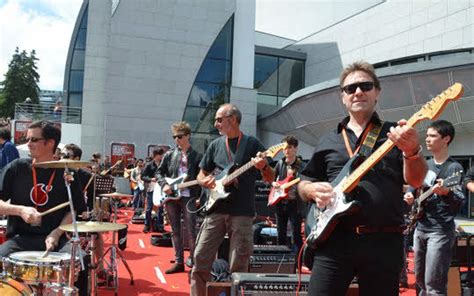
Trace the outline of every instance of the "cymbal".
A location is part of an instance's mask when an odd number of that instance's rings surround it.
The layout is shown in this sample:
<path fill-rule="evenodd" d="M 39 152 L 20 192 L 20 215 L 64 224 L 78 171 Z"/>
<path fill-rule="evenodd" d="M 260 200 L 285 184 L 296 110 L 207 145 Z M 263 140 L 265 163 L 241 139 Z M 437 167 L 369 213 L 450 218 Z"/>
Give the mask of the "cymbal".
<path fill-rule="evenodd" d="M 111 193 L 99 194 L 99 196 L 108 197 L 116 198 L 125 197 L 132 197 L 134 196 L 130 194 L 120 193 L 118 192 L 115 192 Z"/>
<path fill-rule="evenodd" d="M 65 167 L 74 169 L 86 167 L 90 165 L 91 165 L 91 163 L 86 161 L 82 161 L 66 159 L 60 159 L 62 160 L 53 161 L 39 162 L 34 164 L 35 167 L 44 168 L 65 168 Z"/>
<path fill-rule="evenodd" d="M 80 221 L 82 222 L 77 222 L 77 228 L 78 232 L 84 233 L 89 232 L 101 232 L 116 231 L 127 228 L 125 224 L 121 224 L 106 222 L 98 222 L 90 221 L 84 222 Z M 60 225 L 59 228 L 64 231 L 70 232 L 74 232 L 73 224 L 66 224 L 64 225 Z"/>

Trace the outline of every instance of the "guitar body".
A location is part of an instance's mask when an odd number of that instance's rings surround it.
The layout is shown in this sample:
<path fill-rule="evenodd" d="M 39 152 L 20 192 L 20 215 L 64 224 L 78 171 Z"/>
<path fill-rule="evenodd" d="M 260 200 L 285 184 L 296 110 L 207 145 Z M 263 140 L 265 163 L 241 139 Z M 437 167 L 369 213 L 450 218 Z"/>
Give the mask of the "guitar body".
<path fill-rule="evenodd" d="M 286 188 L 286 189 L 281 186 L 289 182 L 295 177 L 292 175 L 288 175 L 285 179 L 278 181 L 276 181 L 280 186 L 279 188 L 272 187 L 268 197 L 268 202 L 267 206 L 272 206 L 276 205 L 279 201 L 288 197 L 288 193 L 290 189 L 290 187 Z"/>
<path fill-rule="evenodd" d="M 153 193 L 153 204 L 156 206 L 162 206 L 167 202 L 180 199 L 179 192 L 179 188 L 178 190 L 177 186 L 182 183 L 188 175 L 184 174 L 174 179 L 170 178 L 165 178 L 167 184 L 171 187 L 172 193 L 169 195 L 164 192 L 162 187 L 157 183 L 156 184 Z"/>
<path fill-rule="evenodd" d="M 235 165 L 231 164 L 225 168 L 222 172 L 215 177 L 216 181 L 215 182 L 215 187 L 211 189 L 208 189 L 207 200 L 205 207 L 206 212 L 209 213 L 214 209 L 216 205 L 219 201 L 228 197 L 230 193 L 226 189 L 227 186 L 224 186 L 223 182 L 231 172 L 235 170 Z"/>

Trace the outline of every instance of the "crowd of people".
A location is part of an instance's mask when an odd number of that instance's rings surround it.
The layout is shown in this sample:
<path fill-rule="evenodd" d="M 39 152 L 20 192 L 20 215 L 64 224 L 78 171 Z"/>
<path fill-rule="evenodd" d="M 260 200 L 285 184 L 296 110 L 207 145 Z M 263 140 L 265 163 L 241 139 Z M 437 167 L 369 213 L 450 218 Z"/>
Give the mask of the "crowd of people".
<path fill-rule="evenodd" d="M 424 157 L 419 132 L 404 119 L 394 122 L 380 120 L 375 108 L 381 97 L 382 86 L 371 64 L 358 61 L 345 68 L 340 77 L 341 98 L 348 115 L 331 131 L 321 137 L 307 164 L 298 153 L 298 138 L 288 134 L 281 139 L 283 156 L 274 166 L 259 139 L 240 130 L 242 114 L 236 105 L 227 103 L 220 106 L 215 114 L 214 125 L 221 135 L 208 145 L 203 154 L 193 149 L 191 126 L 185 122 L 176 122 L 170 127 L 175 146 L 171 150 L 155 149 L 148 159 L 132 159 L 127 167 L 114 167 L 108 158 L 95 153 L 90 160 L 91 168 L 79 169 L 73 178 L 64 177 L 64 169 L 36 168 L 35 163 L 63 158 L 81 160 L 82 152 L 79 146 L 70 143 L 61 151 L 56 150 L 62 134 L 52 122 L 40 121 L 31 124 L 27 133 L 27 143 L 32 159 L 18 159 L 5 127 L 0 130 L 2 156 L 0 182 L 0 214 L 8 217 L 7 242 L 0 245 L 0 258 L 21 250 L 44 250 L 68 252 L 71 246 L 59 226 L 72 222 L 68 207 L 42 217 L 41 213 L 67 200 L 66 184 L 70 184 L 75 209 L 82 219 L 90 218 L 89 212 L 94 206 L 94 192 L 89 184 L 92 174 L 126 174 L 133 197 L 131 205 L 139 215 L 139 208 L 144 210 L 144 232 L 165 232 L 165 216 L 170 225 L 176 262 L 166 273 L 184 272 L 186 265 L 190 270 L 191 296 L 206 295 L 206 283 L 211 280 L 211 270 L 219 248 L 227 235 L 229 239 L 229 272 L 247 272 L 255 241 L 255 190 L 257 180 L 261 179 L 275 190 L 284 189 L 284 197 L 272 206 L 275 216 L 278 244 L 290 246 L 297 254 L 305 247 L 311 254 L 309 295 L 345 295 L 350 284 L 356 277 L 360 295 L 398 295 L 400 286 L 406 286 L 405 270 L 407 243 L 406 218 L 408 210 L 418 209 L 413 241 L 416 283 L 419 295 L 447 295 L 447 276 L 456 239 L 454 218 L 466 198 L 465 189 L 474 192 L 474 168 L 470 169 L 459 182 L 448 187 L 443 180 L 457 174 L 464 176 L 463 167 L 449 155 L 449 145 L 454 140 L 455 130 L 450 122 L 440 119 L 429 124 L 425 138 L 426 149 L 431 156 L 428 160 Z M 396 146 L 369 169 L 349 191 L 342 192 L 339 186 L 354 166 L 366 159 L 387 140 Z M 351 210 L 337 217 L 337 223 L 329 226 L 318 224 L 324 235 L 309 240 L 305 246 L 302 224 L 320 223 L 319 219 L 342 200 L 351 204 Z M 196 223 L 197 208 L 206 208 L 202 223 Z M 420 193 L 429 189 L 433 192 L 423 203 L 417 199 Z M 184 256 L 183 235 L 189 243 L 189 258 Z M 234 176 L 233 169 L 248 166 L 246 170 Z M 207 207 L 201 204 L 203 195 L 207 197 Z M 83 285 L 81 273 L 77 286 Z M 283 186 L 295 179 L 293 186 Z M 311 223 L 307 213 L 314 215 Z M 296 269 L 302 265 L 297 259 Z M 288 222 L 292 228 L 288 234 Z"/>

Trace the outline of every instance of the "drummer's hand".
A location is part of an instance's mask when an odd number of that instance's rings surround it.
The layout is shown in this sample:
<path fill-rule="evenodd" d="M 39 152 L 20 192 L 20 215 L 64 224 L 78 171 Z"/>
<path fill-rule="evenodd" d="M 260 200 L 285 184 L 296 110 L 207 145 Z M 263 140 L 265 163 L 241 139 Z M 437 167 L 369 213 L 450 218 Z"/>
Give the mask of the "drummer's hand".
<path fill-rule="evenodd" d="M 61 235 L 57 229 L 55 230 L 53 230 L 46 238 L 45 242 L 46 246 L 46 250 L 53 251 L 57 246 Z"/>
<path fill-rule="evenodd" d="M 35 208 L 31 207 L 22 207 L 20 213 L 21 218 L 27 223 L 29 224 L 36 225 L 40 225 L 41 223 L 41 218 L 40 214 Z"/>
<path fill-rule="evenodd" d="M 84 211 L 84 213 L 83 211 L 81 215 L 80 215 L 83 220 L 88 220 L 90 217 L 90 215 L 88 211 Z"/>
<path fill-rule="evenodd" d="M 163 187 L 163 191 L 168 195 L 171 195 L 172 193 L 171 187 L 167 184 L 166 183 Z"/>
<path fill-rule="evenodd" d="M 73 182 L 74 180 L 74 173 L 72 172 L 66 173 L 65 171 L 64 176 L 65 181 L 69 183 L 69 184 Z"/>

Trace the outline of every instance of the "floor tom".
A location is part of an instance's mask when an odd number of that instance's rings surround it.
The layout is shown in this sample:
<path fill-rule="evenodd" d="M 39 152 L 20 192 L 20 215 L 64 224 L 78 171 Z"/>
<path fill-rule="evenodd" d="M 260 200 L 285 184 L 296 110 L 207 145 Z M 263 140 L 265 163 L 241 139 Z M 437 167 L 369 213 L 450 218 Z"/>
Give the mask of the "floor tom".
<path fill-rule="evenodd" d="M 0 295 L 5 296 L 26 296 L 33 295 L 33 291 L 26 285 L 9 277 L 6 277 L 0 276 Z"/>

